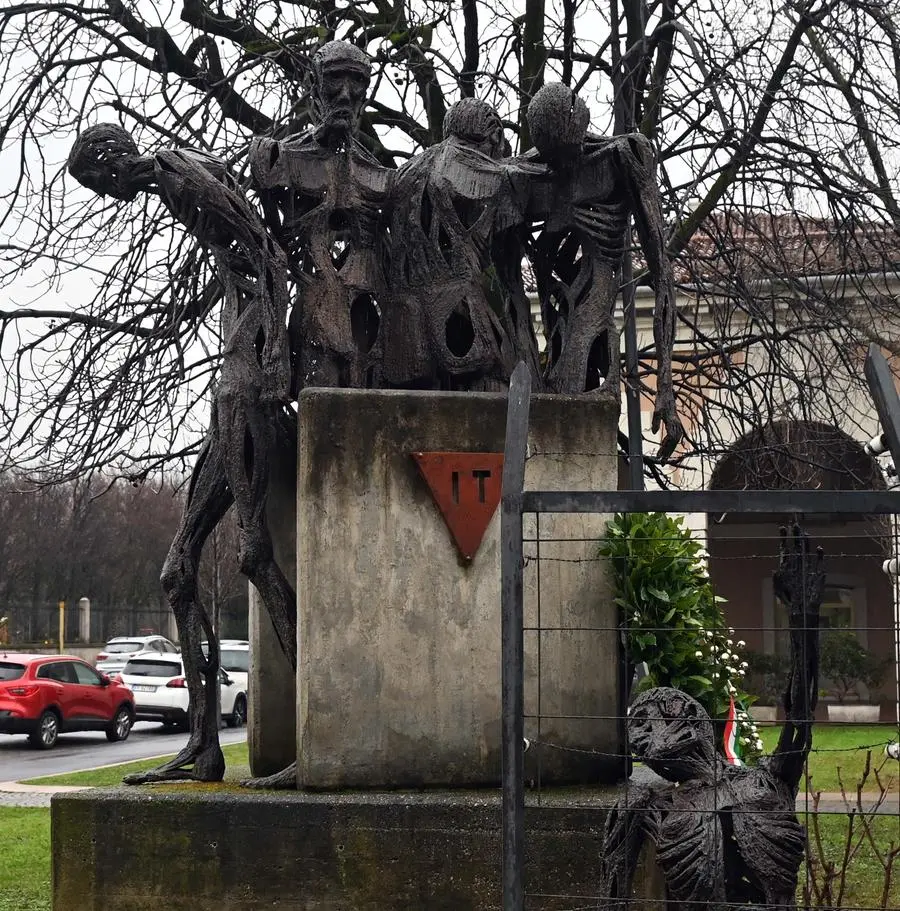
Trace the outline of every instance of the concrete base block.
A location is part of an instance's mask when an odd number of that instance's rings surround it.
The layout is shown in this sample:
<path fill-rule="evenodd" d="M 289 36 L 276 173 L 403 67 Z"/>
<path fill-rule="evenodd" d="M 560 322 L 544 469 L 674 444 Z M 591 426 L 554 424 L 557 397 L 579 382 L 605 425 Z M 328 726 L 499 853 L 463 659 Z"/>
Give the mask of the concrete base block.
<path fill-rule="evenodd" d="M 150 790 L 115 789 L 54 796 L 52 802 L 53 910 L 58 911 L 268 911 L 481 911 L 501 906 L 501 809 L 497 792 L 462 792 L 331 794 L 216 792 L 154 788 Z M 599 905 L 597 898 L 603 823 L 617 789 L 566 794 L 566 807 L 549 792 L 526 811 L 526 885 L 529 911 L 551 911 Z M 660 886 L 652 874 L 639 875 L 640 898 L 658 899 Z"/>

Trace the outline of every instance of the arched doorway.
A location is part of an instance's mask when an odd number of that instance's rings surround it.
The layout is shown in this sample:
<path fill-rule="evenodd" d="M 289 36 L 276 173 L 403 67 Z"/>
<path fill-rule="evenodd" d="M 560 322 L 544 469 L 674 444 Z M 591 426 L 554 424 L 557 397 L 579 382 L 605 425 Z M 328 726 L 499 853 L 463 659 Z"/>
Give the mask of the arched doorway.
<path fill-rule="evenodd" d="M 710 575 L 717 593 L 727 600 L 723 608 L 729 624 L 752 652 L 788 657 L 787 616 L 784 608 L 773 595 L 772 574 L 778 563 L 779 529 L 796 520 L 825 553 L 826 591 L 821 614 L 823 628 L 851 628 L 862 645 L 886 660 L 894 660 L 894 617 L 892 581 L 882 572 L 882 563 L 891 551 L 891 527 L 884 517 L 827 515 L 743 514 L 708 518 L 708 543 Z M 711 478 L 710 489 L 833 490 L 886 489 L 878 463 L 860 445 L 836 427 L 816 422 L 778 421 L 744 435 L 718 462 Z M 888 674 L 876 693 L 859 688 L 860 697 L 878 699 L 891 706 L 882 717 L 893 717 L 894 674 Z"/>

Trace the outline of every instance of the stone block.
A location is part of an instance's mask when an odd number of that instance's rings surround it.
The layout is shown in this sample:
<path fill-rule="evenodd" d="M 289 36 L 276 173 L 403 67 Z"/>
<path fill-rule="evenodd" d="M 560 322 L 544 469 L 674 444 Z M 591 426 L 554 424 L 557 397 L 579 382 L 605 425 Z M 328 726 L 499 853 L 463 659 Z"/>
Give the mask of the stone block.
<path fill-rule="evenodd" d="M 250 651 L 248 736 L 251 773 L 258 777 L 271 775 L 289 766 L 296 759 L 296 693 L 295 674 L 279 643 L 273 626 L 252 583 L 249 587 L 249 625 Z M 270 485 L 267 503 L 267 518 L 276 558 L 287 579 L 294 579 L 296 572 L 296 451 L 278 452 L 271 467 Z"/>
<path fill-rule="evenodd" d="M 491 785 L 499 782 L 501 709 L 499 511 L 494 516 L 472 562 L 460 559 L 446 525 L 411 455 L 418 451 L 503 452 L 507 396 L 487 394 L 309 389 L 299 399 L 298 518 L 298 784 L 313 789 Z M 610 781 L 624 774 L 616 616 L 605 565 L 595 553 L 606 522 L 604 516 L 545 515 L 526 524 L 526 557 L 533 557 L 526 569 L 526 696 L 528 719 L 528 776 L 546 783 Z M 590 397 L 537 396 L 532 400 L 526 487 L 558 490 L 615 489 L 617 477 L 615 446 L 617 414 L 613 403 Z"/>

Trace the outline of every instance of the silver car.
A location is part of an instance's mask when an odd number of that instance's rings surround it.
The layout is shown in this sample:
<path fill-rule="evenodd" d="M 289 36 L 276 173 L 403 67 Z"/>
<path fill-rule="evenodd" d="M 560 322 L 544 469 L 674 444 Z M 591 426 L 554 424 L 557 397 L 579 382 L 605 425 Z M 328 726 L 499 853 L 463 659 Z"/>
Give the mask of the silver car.
<path fill-rule="evenodd" d="M 121 673 L 128 661 L 132 658 L 143 653 L 164 653 L 179 654 L 180 650 L 174 643 L 164 637 L 157 635 L 150 636 L 118 637 L 109 640 L 103 650 L 96 656 L 95 665 L 98 671 L 111 675 Z"/>

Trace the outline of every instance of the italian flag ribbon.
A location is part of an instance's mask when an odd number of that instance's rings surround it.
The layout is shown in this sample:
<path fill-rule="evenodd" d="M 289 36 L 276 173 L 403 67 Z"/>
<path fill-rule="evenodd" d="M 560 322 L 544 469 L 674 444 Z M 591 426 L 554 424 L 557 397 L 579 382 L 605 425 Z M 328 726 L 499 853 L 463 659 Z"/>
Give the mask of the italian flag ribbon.
<path fill-rule="evenodd" d="M 739 725 L 738 724 L 736 714 L 736 708 L 733 696 L 730 696 L 730 700 L 729 709 L 724 732 L 724 751 L 727 762 L 732 765 L 739 766 L 743 764 L 740 757 L 737 734 Z"/>

